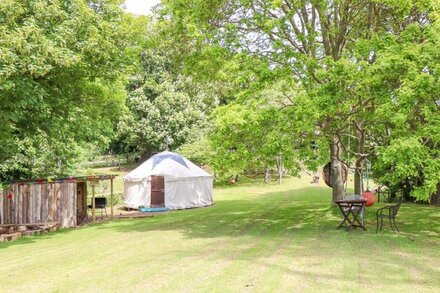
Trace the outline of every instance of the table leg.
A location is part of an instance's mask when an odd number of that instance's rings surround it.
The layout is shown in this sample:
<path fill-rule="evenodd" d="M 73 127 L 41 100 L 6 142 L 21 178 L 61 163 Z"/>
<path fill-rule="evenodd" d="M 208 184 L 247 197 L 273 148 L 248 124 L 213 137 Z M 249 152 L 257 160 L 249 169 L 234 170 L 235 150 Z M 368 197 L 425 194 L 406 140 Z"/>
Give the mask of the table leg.
<path fill-rule="evenodd" d="M 344 218 L 343 220 L 337 228 L 338 229 L 342 227 L 345 223 L 346 222 L 348 222 L 351 227 L 352 223 L 349 217 L 352 207 L 351 205 L 347 205 L 348 209 L 347 211 L 344 211 L 343 206 L 342 206 L 338 204 L 338 206 Z"/>
<path fill-rule="evenodd" d="M 361 213 L 363 209 L 363 205 L 361 205 L 356 213 L 354 211 L 353 214 L 353 222 L 352 227 L 354 227 L 356 222 L 358 223 L 358 227 L 359 227 L 366 231 L 367 230 L 364 226 L 364 224 L 360 222 L 358 218 L 360 213 Z"/>

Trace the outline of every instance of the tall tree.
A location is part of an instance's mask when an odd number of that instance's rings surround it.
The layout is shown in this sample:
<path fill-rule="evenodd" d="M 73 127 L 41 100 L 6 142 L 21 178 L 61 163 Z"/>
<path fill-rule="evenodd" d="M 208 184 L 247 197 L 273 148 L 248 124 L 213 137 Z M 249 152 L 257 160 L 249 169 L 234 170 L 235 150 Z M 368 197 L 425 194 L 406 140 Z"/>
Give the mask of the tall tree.
<path fill-rule="evenodd" d="M 439 126 L 440 118 L 440 100 L 438 95 L 440 75 L 439 67 L 440 55 L 438 48 L 440 44 L 439 21 L 438 14 L 432 13 L 428 17 L 420 18 L 420 24 L 414 23 L 403 33 L 398 37 L 390 39 L 387 47 L 381 50 L 378 68 L 382 74 L 391 77 L 389 84 L 394 90 L 389 103 L 384 104 L 377 108 L 377 113 L 385 122 L 385 128 L 380 135 L 376 135 L 380 142 L 373 158 L 373 169 L 377 181 L 389 187 L 392 193 L 401 192 L 408 199 L 413 198 L 424 201 L 429 201 L 431 194 L 439 193 L 440 171 L 440 130 Z"/>
<path fill-rule="evenodd" d="M 121 72 L 124 67 L 123 57 L 126 43 L 121 26 L 122 14 L 121 1 L 45 0 L 30 1 L 22 0 L 6 0 L 0 2 L 0 37 L 1 43 L 0 66 L 0 178 L 5 180 L 13 178 L 29 178 L 39 176 L 59 175 L 67 173 L 86 151 L 95 148 L 105 147 L 113 134 L 114 122 L 122 109 L 125 96 L 123 85 L 120 81 Z"/>
<path fill-rule="evenodd" d="M 197 86 L 191 79 L 178 74 L 175 70 L 172 63 L 168 60 L 167 55 L 150 49 L 146 49 L 140 54 L 141 66 L 138 73 L 132 76 L 129 83 L 127 105 L 128 110 L 118 126 L 120 142 L 125 145 L 126 151 L 137 152 L 147 156 L 155 152 L 167 149 L 174 149 L 183 144 L 194 128 L 203 125 L 206 121 L 207 111 L 211 110 L 206 106 L 209 101 L 203 90 L 196 88 Z"/>
<path fill-rule="evenodd" d="M 431 7 L 430 1 L 360 1 L 344 0 L 338 1 L 250 0 L 222 0 L 206 2 L 194 0 L 188 6 L 188 1 L 176 0 L 163 0 L 164 8 L 161 12 L 172 18 L 181 27 L 180 32 L 185 35 L 190 29 L 192 36 L 196 30 L 210 42 L 215 42 L 236 52 L 245 52 L 270 60 L 272 67 L 286 68 L 307 94 L 295 100 L 292 104 L 297 110 L 296 115 L 304 120 L 312 120 L 315 128 L 298 129 L 300 135 L 308 136 L 312 135 L 319 136 L 329 147 L 330 155 L 333 192 L 333 201 L 344 195 L 342 176 L 343 144 L 343 134 L 347 134 L 348 125 L 352 125 L 355 130 L 357 146 L 357 169 L 362 170 L 365 153 L 364 148 L 367 120 L 355 120 L 352 116 L 367 117 L 365 109 L 374 109 L 371 95 L 364 96 L 352 90 L 354 86 L 361 87 L 362 79 L 356 79 L 354 85 L 350 74 L 355 73 L 363 64 L 374 60 L 375 56 L 374 51 L 368 50 L 354 54 L 354 46 L 361 42 L 367 46 L 369 41 L 381 35 L 398 35 L 412 23 L 418 23 Z M 357 182 L 362 177 L 358 171 Z M 359 78 L 363 74 L 354 74 Z M 365 94 L 368 87 L 363 87 Z"/>
<path fill-rule="evenodd" d="M 217 175 L 227 177 L 248 172 L 259 173 L 267 175 L 270 170 L 276 168 L 280 180 L 284 168 L 295 174 L 300 170 L 297 149 L 302 140 L 298 138 L 294 144 L 291 138 L 292 132 L 288 130 L 292 127 L 291 122 L 288 118 L 289 110 L 281 111 L 275 106 L 266 102 L 274 97 L 267 97 L 267 100 L 259 99 L 243 104 L 234 103 L 220 107 L 214 113 L 214 126 L 209 138 L 215 155 L 210 162 Z"/>

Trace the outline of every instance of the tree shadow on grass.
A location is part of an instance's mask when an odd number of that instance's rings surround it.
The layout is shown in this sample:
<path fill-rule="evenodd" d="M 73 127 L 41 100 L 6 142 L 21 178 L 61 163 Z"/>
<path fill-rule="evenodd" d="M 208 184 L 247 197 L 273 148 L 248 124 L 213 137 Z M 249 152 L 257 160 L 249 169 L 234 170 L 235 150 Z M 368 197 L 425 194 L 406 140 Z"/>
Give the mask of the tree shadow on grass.
<path fill-rule="evenodd" d="M 406 238 L 411 241 L 420 236 L 424 239 L 433 239 L 437 241 L 440 230 L 438 223 L 440 219 L 440 209 L 435 207 L 413 204 L 403 204 L 396 221 L 401 233 L 394 235 L 385 221 L 383 231 L 375 234 L 376 224 L 375 211 L 384 204 L 376 205 L 367 209 L 367 215 L 366 224 L 368 231 L 358 229 L 348 232 L 344 229 L 336 230 L 342 218 L 337 208 L 330 205 L 331 196 L 328 188 L 318 187 L 307 187 L 280 192 L 271 192 L 238 200 L 220 200 L 210 207 L 176 211 L 150 218 L 123 220 L 119 220 L 94 224 L 89 227 L 83 227 L 79 229 L 87 229 L 92 228 L 112 230 L 119 233 L 165 231 L 178 231 L 186 237 L 191 238 L 240 237 L 246 236 L 279 239 L 284 239 L 288 233 L 300 237 L 311 237 L 318 234 L 337 235 L 345 235 L 343 237 L 364 237 L 361 235 L 375 235 L 379 241 L 384 238 Z M 59 235 L 69 233 L 78 229 L 73 228 L 69 229 L 62 229 L 51 233 L 23 238 L 16 241 L 0 243 L 0 250 L 15 245 L 29 244 L 42 239 L 49 239 Z"/>
<path fill-rule="evenodd" d="M 309 187 L 282 192 L 272 192 L 238 200 L 219 200 L 213 207 L 179 211 L 159 217 L 127 221 L 120 225 L 103 225 L 99 229 L 111 229 L 120 233 L 142 232 L 180 232 L 184 238 L 193 238 L 212 239 L 201 244 L 202 249 L 208 251 L 207 258 L 245 262 L 300 277 L 315 278 L 324 284 L 335 281 L 347 286 L 358 286 L 362 278 L 380 289 L 382 285 L 399 287 L 402 280 L 402 268 L 411 268 L 408 272 L 414 271 L 418 272 L 417 280 L 423 285 L 438 286 L 437 281 L 429 277 L 433 272 L 432 267 L 425 267 L 422 258 L 423 252 L 429 257 L 436 256 L 429 247 L 432 237 L 423 231 L 427 229 L 432 233 L 439 233 L 439 227 L 427 228 L 436 224 L 439 217 L 439 209 L 412 204 L 404 204 L 398 216 L 398 224 L 402 232 L 394 235 L 386 226 L 383 232 L 376 234 L 375 211 L 383 205 L 378 205 L 368 208 L 367 217 L 367 232 L 357 228 L 347 233 L 344 229 L 336 230 L 342 218 L 337 208 L 330 205 L 331 198 L 327 188 Z M 347 268 L 354 265 L 354 273 L 360 268 L 373 270 L 360 277 L 356 273 L 351 277 L 330 269 L 340 261 L 344 263 L 344 256 L 348 261 L 339 266 Z M 172 249 L 183 257 L 200 258 L 200 250 L 185 246 Z M 305 263 L 296 267 L 289 264 L 272 262 L 271 255 L 275 252 L 279 256 L 285 256 L 294 263 L 300 255 Z M 224 252 L 225 241 L 235 249 L 233 251 Z M 404 283 L 412 287 L 412 279 L 405 279 Z M 423 243 L 413 243 L 416 238 Z M 160 237 L 158 233 L 154 233 L 154 237 Z"/>
<path fill-rule="evenodd" d="M 285 232 L 290 232 L 298 234 L 325 233 L 346 233 L 345 229 L 335 230 L 343 219 L 337 207 L 329 205 L 331 199 L 328 189 L 320 187 L 307 187 L 283 192 L 273 192 L 238 200 L 225 200 L 217 201 L 212 207 L 177 211 L 159 217 L 131 220 L 122 225 L 102 225 L 100 229 L 113 229 L 118 232 L 179 231 L 187 237 L 205 238 L 222 237 L 240 237 L 244 235 L 255 236 L 285 237 Z M 437 223 L 440 218 L 440 209 L 433 207 L 414 204 L 403 204 L 396 221 L 402 233 L 397 234 L 393 233 L 385 222 L 383 231 L 378 233 L 376 237 L 411 237 L 424 236 L 424 238 L 431 238 L 440 235 L 440 228 Z M 367 208 L 366 224 L 367 230 L 355 229 L 347 233 L 356 235 L 369 234 L 376 234 L 376 223 L 375 212 L 382 204 Z"/>
<path fill-rule="evenodd" d="M 260 266 L 269 270 L 279 270 L 286 274 L 312 279 L 316 283 L 324 285 L 336 281 L 346 286 L 359 286 L 358 273 L 350 277 L 345 275 L 336 269 L 332 270 L 345 255 L 349 261 L 336 268 L 355 266 L 353 272 L 370 269 L 380 273 L 365 273 L 369 282 L 375 284 L 391 283 L 396 284 L 400 282 L 402 268 L 409 267 L 421 274 L 420 280 L 431 286 L 437 286 L 436 279 L 424 276 L 432 276 L 433 271 L 430 267 L 425 268 L 421 253 L 417 256 L 418 251 L 427 252 L 426 258 L 434 255 L 422 245 L 412 245 L 414 239 L 425 241 L 433 238 L 425 232 L 440 233 L 437 223 L 440 218 L 439 210 L 433 207 L 410 204 L 404 204 L 399 213 L 397 222 L 402 232 L 395 236 L 389 229 L 375 235 L 375 212 L 381 205 L 373 206 L 367 210 L 367 231 L 356 229 L 348 233 L 344 229 L 336 230 L 342 218 L 337 208 L 330 205 L 331 196 L 329 189 L 317 187 L 309 187 L 281 192 L 271 192 L 236 200 L 219 200 L 211 207 L 178 211 L 151 218 L 112 221 L 93 225 L 81 229 L 104 229 L 110 233 L 140 233 L 159 232 L 144 241 L 155 241 L 160 232 L 178 232 L 186 239 L 199 238 L 206 240 L 195 244 L 201 249 L 195 249 L 190 245 L 178 245 L 165 251 L 170 255 L 177 251 L 176 264 L 189 265 L 184 261 L 178 259 L 189 259 L 196 262 L 203 257 L 208 258 L 207 263 L 213 263 L 218 259 L 244 262 Z M 33 243 L 41 239 L 50 239 L 61 234 L 70 233 L 78 229 L 64 229 L 59 231 L 38 236 L 26 238 L 10 243 L 0 243 L 0 249 L 18 245 Z M 281 260 L 299 263 L 296 267 L 287 262 L 277 262 L 270 259 L 274 251 Z M 419 250 L 415 253 L 409 253 L 404 247 L 408 243 Z M 233 250 L 224 249 L 225 241 L 230 242 Z M 203 248 L 210 252 L 203 256 Z M 157 238 L 158 243 L 166 240 Z M 150 258 L 156 257 L 153 253 Z"/>
<path fill-rule="evenodd" d="M 217 201 L 214 206 L 206 208 L 177 211 L 164 216 L 152 219 L 136 220 L 131 221 L 130 224 L 112 227 L 101 226 L 105 229 L 115 229 L 119 232 L 128 232 L 135 231 L 142 232 L 166 230 L 180 231 L 189 237 L 197 237 L 206 238 L 226 236 L 230 237 L 248 235 L 262 235 L 269 234 L 273 237 L 286 231 L 306 232 L 327 231 L 335 231 L 341 219 L 337 208 L 330 206 L 330 197 L 326 195 L 323 188 L 310 187 L 290 191 L 269 193 L 238 200 L 225 200 Z"/>
<path fill-rule="evenodd" d="M 396 222 L 401 234 L 405 236 L 414 237 L 418 237 L 423 236 L 429 238 L 433 240 L 440 240 L 440 224 L 439 226 L 440 218 L 440 208 L 435 206 L 424 205 L 411 203 L 404 203 L 401 207 L 396 218 Z M 392 229 L 388 226 L 387 227 L 390 232 Z"/>

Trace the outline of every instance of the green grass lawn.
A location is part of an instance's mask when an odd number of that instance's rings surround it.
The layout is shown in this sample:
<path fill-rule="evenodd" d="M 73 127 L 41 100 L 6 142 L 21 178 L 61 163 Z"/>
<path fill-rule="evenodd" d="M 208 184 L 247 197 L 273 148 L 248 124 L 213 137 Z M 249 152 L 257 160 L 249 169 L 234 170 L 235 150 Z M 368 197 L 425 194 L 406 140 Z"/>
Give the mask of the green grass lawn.
<path fill-rule="evenodd" d="M 66 230 L 7 243 L 0 243 L 0 292 L 235 292 L 291 292 L 344 291 L 427 292 L 440 291 L 439 209 L 407 203 L 402 206 L 397 222 L 402 232 L 395 236 L 386 225 L 383 233 L 375 234 L 374 212 L 381 204 L 368 208 L 367 231 L 355 230 L 350 232 L 335 230 L 341 219 L 336 209 L 329 206 L 331 189 L 320 186 L 311 186 L 306 179 L 288 179 L 280 186 L 257 183 L 243 183 L 233 186 L 217 187 L 215 191 L 215 205 L 211 207 L 179 211 L 151 218 L 115 221 L 83 228 Z"/>

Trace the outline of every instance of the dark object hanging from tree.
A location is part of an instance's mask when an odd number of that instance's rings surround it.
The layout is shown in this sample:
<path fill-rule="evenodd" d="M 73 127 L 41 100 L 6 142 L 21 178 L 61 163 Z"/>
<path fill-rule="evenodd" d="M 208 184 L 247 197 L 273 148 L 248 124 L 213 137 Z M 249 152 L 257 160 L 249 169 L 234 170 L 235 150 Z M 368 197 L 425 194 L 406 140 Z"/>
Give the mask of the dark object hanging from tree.
<path fill-rule="evenodd" d="M 326 184 L 327 185 L 330 187 L 332 187 L 331 182 L 331 162 L 330 162 L 326 164 L 323 169 L 323 177 Z M 348 175 L 348 168 L 345 164 L 341 163 L 342 167 L 342 179 L 344 183 L 346 182 Z"/>

